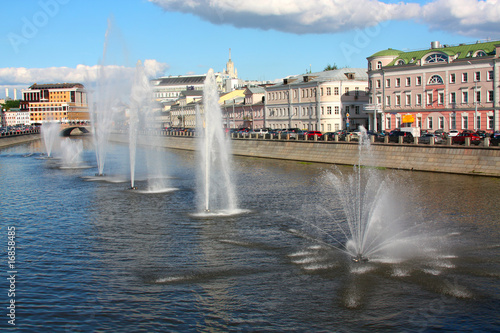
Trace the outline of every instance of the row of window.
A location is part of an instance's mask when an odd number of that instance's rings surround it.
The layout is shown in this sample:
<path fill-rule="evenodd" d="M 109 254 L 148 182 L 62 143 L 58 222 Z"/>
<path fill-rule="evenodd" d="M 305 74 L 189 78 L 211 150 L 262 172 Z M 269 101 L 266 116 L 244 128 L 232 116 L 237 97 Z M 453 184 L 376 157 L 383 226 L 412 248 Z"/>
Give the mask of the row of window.
<path fill-rule="evenodd" d="M 437 94 L 433 92 L 428 92 L 426 95 L 426 99 L 425 104 L 428 105 L 445 105 L 445 95 L 443 91 L 438 91 Z M 457 93 L 452 91 L 449 95 L 449 104 L 455 104 L 459 103 L 464 104 L 469 104 L 469 91 L 464 90 L 459 93 L 460 101 L 457 98 Z M 385 106 L 391 107 L 392 103 L 391 103 L 394 99 L 394 106 L 402 106 L 402 97 L 399 93 L 393 96 L 391 95 L 387 95 L 385 101 Z M 482 103 L 482 95 L 480 90 L 472 93 L 472 103 Z M 423 96 L 422 94 L 415 94 L 415 106 L 421 106 L 424 104 L 422 100 Z M 412 106 L 412 94 L 404 94 L 405 106 Z M 494 98 L 494 90 L 489 90 L 491 91 L 487 91 L 486 98 L 486 102 L 493 102 Z M 382 96 L 377 96 L 376 98 L 377 104 L 382 104 Z M 370 104 L 373 102 L 370 97 Z M 475 100 L 473 99 L 475 94 Z"/>
<path fill-rule="evenodd" d="M 425 64 L 432 64 L 436 63 L 449 62 L 449 56 L 445 54 L 441 53 L 434 53 L 429 55 L 423 60 Z M 483 57 L 487 55 L 485 51 L 479 50 L 474 52 L 470 51 L 466 54 L 466 57 Z M 406 63 L 404 59 L 399 59 L 396 63 L 396 65 L 405 65 Z M 376 65 L 377 70 L 382 68 L 382 62 L 378 61 Z M 411 64 L 416 62 L 414 61 L 420 62 L 414 56 L 409 62 Z M 459 51 L 452 59 L 457 59 L 461 54 Z M 372 70 L 371 62 L 368 64 L 369 70 Z"/>
<path fill-rule="evenodd" d="M 427 85 L 431 85 L 440 84 L 444 84 L 444 81 L 440 75 L 434 75 L 429 78 Z M 478 71 L 473 73 L 474 82 L 481 82 L 481 73 L 482 72 Z M 461 82 L 465 83 L 469 82 L 469 73 L 465 72 L 461 74 Z M 456 73 L 451 73 L 449 76 L 449 83 L 457 83 Z M 494 75 L 493 71 L 487 71 L 486 81 L 492 81 Z M 422 86 L 422 77 L 418 75 L 415 79 L 415 86 Z M 405 77 L 405 87 L 411 87 L 412 81 L 411 77 Z M 394 87 L 401 87 L 401 78 L 394 78 Z M 390 89 L 392 81 L 389 77 L 385 81 L 385 87 Z M 381 80 L 375 80 L 375 88 L 381 88 Z M 372 87 L 371 80 L 369 83 L 370 90 Z"/>
<path fill-rule="evenodd" d="M 300 116 L 304 117 L 309 116 L 314 116 L 316 113 L 316 107 L 304 107 L 300 108 L 294 107 L 292 116 Z M 289 108 L 269 108 L 269 117 L 287 117 L 289 114 Z M 340 114 L 340 106 L 326 106 L 328 107 L 321 106 L 321 115 L 332 115 L 332 111 L 336 115 Z M 345 113 L 348 114 L 352 110 L 356 114 L 360 114 L 360 105 L 345 105 Z"/>
<path fill-rule="evenodd" d="M 445 122 L 446 120 L 444 116 L 439 116 L 441 117 L 437 117 L 437 125 L 434 121 L 435 117 L 427 117 L 426 122 L 426 129 L 432 130 L 441 129 L 445 129 Z M 385 119 L 386 123 L 386 128 L 400 128 L 402 124 L 402 119 L 399 115 L 395 117 L 395 125 L 396 126 L 392 127 L 393 122 L 392 118 L 390 114 L 388 114 Z M 468 127 L 473 127 L 469 120 L 469 115 L 462 115 L 460 119 L 461 128 L 462 130 L 473 129 Z M 449 129 L 457 129 L 457 120 L 455 114 L 451 114 L 449 118 Z M 486 126 L 488 131 L 494 128 L 494 116 L 487 116 Z M 476 121 L 476 128 L 481 130 L 481 115 L 478 115 Z M 422 117 L 417 117 L 416 122 L 416 127 L 422 128 Z M 472 114 L 471 119 L 473 122 L 474 117 Z"/>
<path fill-rule="evenodd" d="M 287 100 L 289 96 L 288 91 L 280 91 L 278 92 L 272 92 L 268 93 L 268 100 Z M 316 88 L 307 88 L 305 89 L 301 89 L 301 97 L 303 98 L 316 97 Z M 321 96 L 332 96 L 332 87 L 321 87 L 320 92 Z M 340 93 L 340 87 L 333 87 L 333 95 L 338 96 Z M 354 91 L 354 95 L 357 96 L 360 94 L 360 88 L 355 86 Z M 350 88 L 345 86 L 344 91 L 344 95 L 350 95 Z M 298 88 L 293 90 L 293 98 L 296 99 L 298 92 Z"/>

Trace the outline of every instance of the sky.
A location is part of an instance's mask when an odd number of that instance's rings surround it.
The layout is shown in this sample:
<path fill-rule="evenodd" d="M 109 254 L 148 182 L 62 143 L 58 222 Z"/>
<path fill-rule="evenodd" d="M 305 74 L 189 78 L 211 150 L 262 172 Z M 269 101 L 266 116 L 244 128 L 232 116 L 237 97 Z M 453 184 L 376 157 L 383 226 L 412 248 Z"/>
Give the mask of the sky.
<path fill-rule="evenodd" d="M 367 68 L 366 58 L 383 49 L 392 48 L 404 51 L 429 48 L 432 41 L 439 41 L 443 44 L 473 43 L 479 40 L 500 40 L 500 0 L 416 0 L 412 1 L 374 0 L 257 0 L 250 1 L 213 0 L 20 0 L 2 2 L 2 22 L 0 26 L 0 98 L 5 97 L 5 88 L 9 88 L 9 96 L 13 98 L 13 89 L 17 87 L 19 99 L 21 89 L 29 87 L 32 83 L 89 82 L 96 81 L 103 65 L 119 75 L 133 75 L 137 61 L 142 61 L 149 77 L 192 74 L 205 74 L 212 67 L 216 72 L 224 70 L 231 48 L 231 58 L 242 80 L 274 80 L 293 75 L 321 71 L 328 65 Z"/>

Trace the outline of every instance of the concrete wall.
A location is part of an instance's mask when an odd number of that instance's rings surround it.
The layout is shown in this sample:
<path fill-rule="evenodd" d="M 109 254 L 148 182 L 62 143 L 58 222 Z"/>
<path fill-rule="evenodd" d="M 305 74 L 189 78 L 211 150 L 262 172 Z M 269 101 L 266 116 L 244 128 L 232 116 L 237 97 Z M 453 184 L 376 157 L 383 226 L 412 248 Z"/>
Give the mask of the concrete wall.
<path fill-rule="evenodd" d="M 386 144 L 378 143 L 370 145 L 370 150 L 362 152 L 362 165 L 385 168 L 440 172 L 490 176 L 500 177 L 500 148 L 451 146 L 441 145 L 434 146 L 401 144 Z M 251 139 L 232 139 L 232 150 L 234 155 L 325 163 L 353 165 L 359 163 L 359 145 L 355 143 L 340 142 L 336 143 L 330 142 L 263 140 Z M 187 137 L 162 137 L 161 140 L 140 140 L 139 144 L 150 144 L 150 142 L 159 141 L 159 146 L 176 149 L 196 150 L 197 138 Z M 127 135 L 113 135 L 112 140 L 125 143 L 127 139 Z"/>
<path fill-rule="evenodd" d="M 0 148 L 2 148 L 15 145 L 24 143 L 38 140 L 42 137 L 41 136 L 40 134 L 33 134 L 29 135 L 22 135 L 18 136 L 2 137 L 0 139 Z"/>

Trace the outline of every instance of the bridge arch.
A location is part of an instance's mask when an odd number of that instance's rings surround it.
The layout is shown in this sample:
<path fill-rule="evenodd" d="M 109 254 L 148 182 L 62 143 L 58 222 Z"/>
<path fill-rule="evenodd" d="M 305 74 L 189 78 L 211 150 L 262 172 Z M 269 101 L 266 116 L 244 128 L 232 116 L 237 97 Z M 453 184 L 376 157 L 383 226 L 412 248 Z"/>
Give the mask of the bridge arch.
<path fill-rule="evenodd" d="M 68 138 L 75 129 L 79 129 L 82 133 L 87 134 L 91 132 L 85 127 L 83 126 L 71 126 L 64 129 L 60 132 L 60 135 Z"/>

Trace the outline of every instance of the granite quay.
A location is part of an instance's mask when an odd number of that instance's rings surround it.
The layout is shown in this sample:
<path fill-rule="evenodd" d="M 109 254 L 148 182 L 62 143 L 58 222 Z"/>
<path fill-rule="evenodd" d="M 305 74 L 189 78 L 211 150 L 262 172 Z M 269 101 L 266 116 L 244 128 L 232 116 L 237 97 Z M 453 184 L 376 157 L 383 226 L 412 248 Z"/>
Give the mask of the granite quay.
<path fill-rule="evenodd" d="M 444 144 L 437 145 L 427 144 L 373 142 L 370 155 L 362 156 L 362 164 L 368 167 L 462 174 L 500 177 L 500 149 L 496 147 L 490 147 L 488 137 L 479 146 L 457 145 L 452 145 L 450 139 Z M 255 137 L 236 135 L 232 134 L 232 154 L 241 156 L 265 158 L 345 165 L 354 165 L 359 163 L 359 142 L 351 142 L 315 140 L 292 140 L 287 137 Z M 141 136 L 138 143 L 144 145 L 156 142 L 163 147 L 172 149 L 197 150 L 196 133 L 156 131 L 153 135 L 161 135 L 164 140 L 151 140 L 146 136 Z M 112 141 L 124 143 L 128 142 L 128 135 L 120 133 L 116 133 L 111 136 Z"/>

